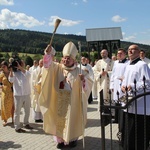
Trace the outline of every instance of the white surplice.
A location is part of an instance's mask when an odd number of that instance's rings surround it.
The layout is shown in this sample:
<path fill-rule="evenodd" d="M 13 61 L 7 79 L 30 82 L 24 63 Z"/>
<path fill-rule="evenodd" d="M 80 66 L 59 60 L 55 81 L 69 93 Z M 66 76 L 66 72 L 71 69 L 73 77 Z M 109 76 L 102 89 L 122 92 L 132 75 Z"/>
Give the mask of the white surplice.
<path fill-rule="evenodd" d="M 145 75 L 146 81 L 146 86 L 149 87 L 150 85 L 150 70 L 147 64 L 144 62 L 140 60 L 138 61 L 134 64 L 130 65 L 130 64 L 126 66 L 126 69 L 124 75 L 124 79 L 122 83 L 122 86 L 131 86 L 133 91 L 135 90 L 135 87 L 134 80 L 136 80 L 136 83 L 137 95 L 142 93 L 144 92 L 143 89 L 143 78 Z M 140 97 L 139 99 L 138 97 L 137 104 L 137 114 L 144 114 L 144 108 L 143 110 L 144 104 L 144 97 Z M 146 114 L 149 115 L 150 115 L 150 95 L 147 95 L 146 98 Z M 129 113 L 133 113 L 134 115 L 135 111 L 135 103 L 131 103 L 133 104 L 129 107 Z M 129 90 L 129 95 L 133 95 L 134 97 L 134 92 L 130 92 Z"/>
<path fill-rule="evenodd" d="M 113 67 L 110 79 L 110 89 L 113 89 L 113 94 L 112 92 L 113 97 L 112 97 L 114 101 L 118 100 L 117 91 L 119 92 L 119 99 L 122 95 L 120 91 L 121 89 L 122 80 L 124 77 L 124 75 L 125 69 L 129 62 L 128 60 L 125 60 L 125 62 L 120 63 L 119 60 L 116 60 Z"/>

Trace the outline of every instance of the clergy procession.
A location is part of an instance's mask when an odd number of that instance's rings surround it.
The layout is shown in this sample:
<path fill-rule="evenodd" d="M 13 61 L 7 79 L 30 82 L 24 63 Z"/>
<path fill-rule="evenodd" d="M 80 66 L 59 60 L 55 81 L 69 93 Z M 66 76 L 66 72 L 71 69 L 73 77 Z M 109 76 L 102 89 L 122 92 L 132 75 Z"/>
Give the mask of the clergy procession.
<path fill-rule="evenodd" d="M 30 125 L 29 121 L 30 113 L 35 123 L 41 123 L 43 127 L 44 132 L 51 135 L 56 143 L 56 147 L 59 149 L 76 147 L 78 142 L 79 137 L 82 137 L 83 143 L 83 149 L 85 145 L 84 136 L 85 129 L 88 122 L 87 113 L 88 106 L 93 104 L 96 100 L 97 104 L 97 112 L 100 112 L 100 91 L 103 90 L 104 99 L 108 100 L 110 99 L 109 90 L 112 94 L 111 99 L 117 102 L 118 98 L 122 98 L 126 93 L 131 94 L 134 89 L 134 80 L 136 79 L 137 90 L 139 90 L 143 84 L 142 80 L 144 75 L 146 79 L 146 85 L 150 87 L 150 71 L 148 58 L 144 58 L 144 51 L 140 50 L 139 46 L 134 44 L 129 46 L 128 51 L 120 47 L 117 51 L 117 59 L 113 60 L 109 58 L 109 53 L 107 49 L 102 49 L 100 53 L 101 59 L 95 61 L 93 67 L 90 62 L 88 62 L 86 57 L 81 55 L 80 50 L 80 46 L 79 44 L 79 51 L 74 43 L 70 41 L 64 47 L 62 51 L 63 56 L 60 62 L 56 62 L 55 59 L 56 50 L 49 44 L 45 49 L 43 59 L 37 61 L 35 59 L 33 65 L 27 70 L 24 61 L 18 59 L 14 64 L 13 58 L 11 58 L 9 64 L 5 61 L 1 63 L 1 71 L 0 75 L 1 89 L 1 118 L 3 121 L 3 127 L 7 127 L 9 118 L 11 117 L 16 133 L 26 133 L 26 129 L 31 131 L 35 129 Z M 122 134 L 121 145 L 123 149 L 135 150 L 134 142 L 135 112 L 136 111 L 137 125 L 140 130 L 136 131 L 139 133 L 137 150 L 144 149 L 144 142 L 146 142 L 146 150 L 149 146 L 150 132 L 150 102 L 146 100 L 146 141 L 144 141 L 143 134 L 144 130 L 141 124 L 144 118 L 143 105 L 142 98 L 136 104 L 138 109 L 135 110 L 133 106 L 130 106 L 128 112 L 124 111 L 120 116 L 122 121 L 119 125 L 119 130 Z M 128 138 L 130 142 L 127 147 L 125 143 L 126 138 L 125 135 L 126 130 L 124 125 L 126 120 L 122 118 L 128 114 L 129 119 L 129 133 Z M 21 124 L 20 117 L 22 106 L 24 109 L 24 118 Z M 79 63 L 76 58 L 76 57 L 80 53 L 81 57 Z M 115 111 L 115 117 L 118 115 Z"/>
<path fill-rule="evenodd" d="M 56 149 L 62 149 L 66 148 L 70 149 L 76 147 L 79 139 L 82 139 L 83 149 L 85 148 L 85 132 L 88 122 L 88 107 L 96 102 L 96 110 L 98 113 L 102 112 L 101 108 L 102 100 L 110 101 L 114 101 L 116 106 L 118 104 L 118 100 L 127 95 L 134 95 L 135 90 L 141 94 L 141 87 L 145 86 L 150 87 L 150 70 L 149 66 L 150 60 L 145 57 L 145 51 L 141 50 L 139 46 L 134 44 L 129 46 L 127 51 L 120 47 L 116 52 L 116 56 L 114 55 L 110 58 L 109 50 L 105 49 L 101 49 L 100 54 L 101 58 L 90 62 L 89 56 L 82 56 L 81 43 L 78 41 L 78 49 L 76 44 L 71 41 L 65 44 L 62 51 L 62 57 L 60 62 L 56 61 L 55 60 L 56 51 L 52 45 L 53 38 L 60 21 L 61 20 L 56 20 L 55 28 L 50 42 L 44 50 L 44 55 L 42 59 L 33 61 L 33 66 L 26 65 L 19 57 L 10 58 L 9 62 L 5 61 L 1 62 L 0 82 L 1 86 L 1 119 L 3 122 L 3 127 L 8 127 L 10 119 L 16 133 L 32 133 L 33 127 L 30 122 L 30 115 L 35 124 L 40 124 L 44 133 L 51 136 L 56 144 Z M 115 118 L 114 122 L 118 124 L 119 133 L 121 134 L 121 147 L 125 150 L 132 150 L 136 149 L 141 150 L 149 148 L 150 130 L 150 103 L 149 101 L 150 95 L 148 95 L 139 99 L 135 102 L 132 102 L 130 106 L 127 107 L 127 110 L 119 111 L 115 110 L 114 115 L 111 119 Z M 135 143 L 135 124 L 137 124 L 137 146 Z M 23 120 L 21 121 L 22 108 L 24 109 L 23 116 Z M 142 84 L 143 77 L 145 77 L 145 85 Z M 144 106 L 143 101 L 146 103 L 146 109 L 143 111 Z M 146 126 L 140 126 L 146 120 Z M 103 99 L 100 95 L 101 90 L 103 93 Z M 124 101 L 119 105 L 125 106 Z M 129 123 L 127 129 L 126 126 L 127 122 Z M 135 87 L 135 79 L 136 81 L 136 90 Z M 125 135 L 127 130 L 128 136 Z M 143 100 L 146 96 L 147 100 Z M 126 115 L 129 119 L 125 119 Z M 146 129 L 146 137 L 144 135 Z M 128 144 L 125 143 L 129 140 Z M 79 55 L 79 61 L 77 58 Z M 146 91 L 150 91 L 147 88 Z M 135 110 L 135 105 L 137 106 Z"/>

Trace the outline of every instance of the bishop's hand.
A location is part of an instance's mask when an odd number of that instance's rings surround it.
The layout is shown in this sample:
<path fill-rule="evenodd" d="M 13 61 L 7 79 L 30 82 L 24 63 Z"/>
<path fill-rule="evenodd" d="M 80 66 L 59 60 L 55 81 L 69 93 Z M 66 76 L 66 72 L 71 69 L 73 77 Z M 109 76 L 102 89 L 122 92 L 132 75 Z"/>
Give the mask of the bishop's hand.
<path fill-rule="evenodd" d="M 44 53 L 49 55 L 51 53 L 52 47 L 51 45 L 47 45 L 46 50 L 45 48 Z"/>
<path fill-rule="evenodd" d="M 85 81 L 84 76 L 83 74 L 79 74 L 79 76 L 82 82 L 83 81 L 84 82 Z"/>

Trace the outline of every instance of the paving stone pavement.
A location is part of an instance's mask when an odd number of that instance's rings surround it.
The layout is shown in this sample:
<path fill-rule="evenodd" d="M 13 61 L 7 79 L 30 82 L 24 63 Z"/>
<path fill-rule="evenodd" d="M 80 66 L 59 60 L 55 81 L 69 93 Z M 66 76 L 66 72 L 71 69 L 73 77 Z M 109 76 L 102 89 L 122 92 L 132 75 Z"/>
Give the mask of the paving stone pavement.
<path fill-rule="evenodd" d="M 3 128 L 1 118 L 0 121 L 0 150 L 56 150 L 56 144 L 53 140 L 53 138 L 51 135 L 45 134 L 42 128 L 42 123 L 35 123 L 32 117 L 32 113 L 31 112 L 30 119 L 30 125 L 35 128 L 33 130 L 29 130 L 28 129 L 26 133 L 16 133 L 13 124 L 11 123 L 11 119 L 7 121 L 10 122 L 5 128 L 4 126 Z M 98 111 L 97 110 L 97 101 L 95 100 L 94 99 L 93 103 L 88 105 L 88 112 L 87 116 L 88 118 L 87 125 L 85 131 L 85 139 L 84 137 L 85 143 L 85 150 L 101 150 L 101 134 L 100 119 L 100 115 Z M 113 133 L 114 131 L 113 138 L 114 138 L 113 143 L 113 148 L 114 150 L 118 150 L 121 148 L 119 148 L 117 139 L 116 135 L 117 129 L 117 125 L 114 124 L 112 127 L 113 127 Z M 110 149 L 111 142 L 110 144 L 109 128 L 109 124 L 106 128 L 106 139 L 107 137 L 106 144 L 106 150 L 112 149 L 111 147 Z M 76 150 L 82 150 L 83 148 L 83 141 L 81 136 L 78 141 L 77 147 L 71 149 Z M 20 121 L 22 122 L 24 114 L 23 109 L 21 115 Z"/>

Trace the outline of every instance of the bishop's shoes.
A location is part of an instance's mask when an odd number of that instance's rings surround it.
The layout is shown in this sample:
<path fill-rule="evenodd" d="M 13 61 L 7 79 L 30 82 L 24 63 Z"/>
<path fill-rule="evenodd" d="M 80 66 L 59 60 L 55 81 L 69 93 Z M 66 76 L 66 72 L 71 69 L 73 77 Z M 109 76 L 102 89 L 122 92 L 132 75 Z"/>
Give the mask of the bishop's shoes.
<path fill-rule="evenodd" d="M 66 147 L 67 148 L 73 148 L 77 146 L 77 140 L 74 141 L 70 142 L 69 141 L 69 145 L 65 145 L 62 141 L 62 143 L 58 143 L 57 146 L 58 149 L 61 149 Z"/>

